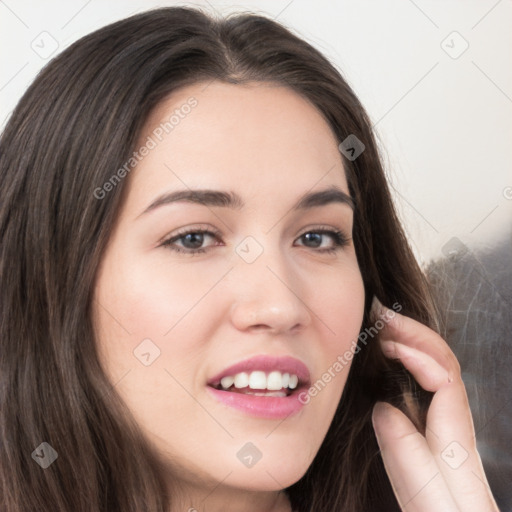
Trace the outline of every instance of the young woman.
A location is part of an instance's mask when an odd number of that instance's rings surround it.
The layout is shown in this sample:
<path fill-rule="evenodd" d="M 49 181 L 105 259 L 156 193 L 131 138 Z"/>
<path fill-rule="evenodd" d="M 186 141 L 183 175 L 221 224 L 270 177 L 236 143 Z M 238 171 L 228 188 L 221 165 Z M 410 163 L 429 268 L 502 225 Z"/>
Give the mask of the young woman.
<path fill-rule="evenodd" d="M 215 21 L 198 10 L 177 7 L 154 10 L 117 22 L 79 40 L 48 64 L 21 99 L 2 136 L 0 157 L 1 425 L 0 505 L 2 511 L 155 511 L 496 511 L 476 448 L 473 426 L 459 365 L 438 331 L 435 311 L 426 282 L 397 220 L 367 113 L 337 70 L 315 49 L 272 20 L 248 14 Z"/>

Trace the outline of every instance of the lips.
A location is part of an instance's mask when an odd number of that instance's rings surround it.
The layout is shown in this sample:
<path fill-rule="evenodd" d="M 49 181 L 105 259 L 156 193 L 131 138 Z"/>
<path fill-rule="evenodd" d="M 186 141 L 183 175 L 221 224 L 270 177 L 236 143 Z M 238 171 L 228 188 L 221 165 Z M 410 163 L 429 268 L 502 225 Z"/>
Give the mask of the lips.
<path fill-rule="evenodd" d="M 228 367 L 208 380 L 206 388 L 215 400 L 229 407 L 248 415 L 263 418 L 285 418 L 299 412 L 305 404 L 298 399 L 300 393 L 310 384 L 310 372 L 304 363 L 292 357 L 257 356 Z M 277 389 L 282 385 L 283 389 Z"/>

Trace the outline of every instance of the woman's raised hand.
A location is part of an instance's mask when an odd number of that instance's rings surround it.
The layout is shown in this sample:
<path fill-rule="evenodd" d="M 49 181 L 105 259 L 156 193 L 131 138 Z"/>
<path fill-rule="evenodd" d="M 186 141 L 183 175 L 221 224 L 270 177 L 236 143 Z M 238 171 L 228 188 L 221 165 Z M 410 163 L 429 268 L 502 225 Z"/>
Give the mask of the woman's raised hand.
<path fill-rule="evenodd" d="M 374 406 L 372 419 L 385 467 L 401 509 L 408 512 L 458 511 L 469 512 L 491 512 L 499 511 L 488 484 L 477 448 L 472 417 L 458 361 L 446 342 L 430 328 L 410 318 L 390 310 L 375 301 L 374 310 L 377 316 L 386 318 L 379 337 L 383 352 L 387 357 L 399 360 L 423 388 L 434 393 L 427 417 L 426 434 L 422 435 L 401 411 L 387 403 L 379 402 Z"/>

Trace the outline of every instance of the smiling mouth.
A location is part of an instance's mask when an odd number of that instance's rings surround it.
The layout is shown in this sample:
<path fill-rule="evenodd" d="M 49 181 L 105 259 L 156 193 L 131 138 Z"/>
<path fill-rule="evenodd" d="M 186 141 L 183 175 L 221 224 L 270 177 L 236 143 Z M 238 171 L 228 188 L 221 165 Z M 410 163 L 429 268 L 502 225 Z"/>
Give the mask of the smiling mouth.
<path fill-rule="evenodd" d="M 297 388 L 302 388 L 303 384 L 296 374 L 285 372 L 274 371 L 267 373 L 263 371 L 255 371 L 251 372 L 240 372 L 234 375 L 225 376 L 217 382 L 213 382 L 208 384 L 216 390 L 247 395 L 275 397 L 284 397 L 289 396 L 294 393 Z"/>
<path fill-rule="evenodd" d="M 304 363 L 295 357 L 261 354 L 236 363 L 224 369 L 206 382 L 206 389 L 214 400 L 238 414 L 264 419 L 281 419 L 290 417 L 300 413 L 306 403 L 300 397 L 309 386 L 310 380 L 310 371 Z M 223 408 L 222 412 L 229 411 Z"/>

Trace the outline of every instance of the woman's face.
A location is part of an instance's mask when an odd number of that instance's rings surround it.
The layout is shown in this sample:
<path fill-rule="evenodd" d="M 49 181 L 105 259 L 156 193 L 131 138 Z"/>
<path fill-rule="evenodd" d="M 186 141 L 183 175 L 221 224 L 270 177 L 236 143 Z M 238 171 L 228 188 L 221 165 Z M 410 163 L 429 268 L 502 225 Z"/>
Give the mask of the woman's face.
<path fill-rule="evenodd" d="M 324 439 L 342 393 L 351 363 L 340 369 L 339 360 L 358 336 L 363 317 L 364 289 L 352 239 L 353 209 L 343 197 L 349 193 L 337 140 L 317 109 L 288 88 L 269 84 L 235 85 L 216 82 L 192 85 L 175 92 L 152 112 L 138 143 L 138 164 L 129 175 L 125 199 L 98 272 L 95 288 L 94 317 L 101 360 L 109 378 L 160 455 L 180 468 L 178 476 L 185 485 L 213 488 L 216 484 L 249 490 L 270 491 L 290 486 L 305 473 Z M 337 238 L 336 231 L 348 238 L 345 243 Z M 315 397 L 306 391 L 317 384 Z"/>

